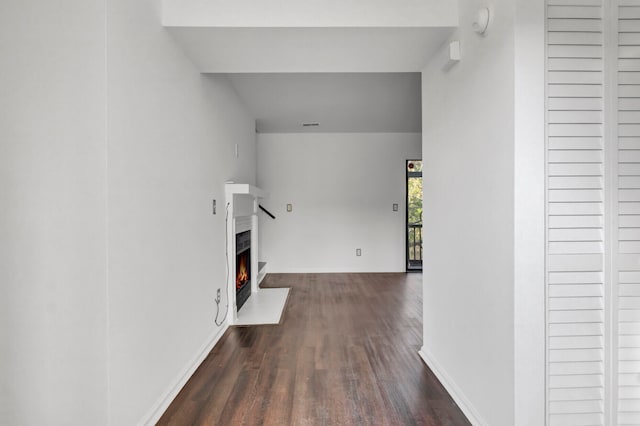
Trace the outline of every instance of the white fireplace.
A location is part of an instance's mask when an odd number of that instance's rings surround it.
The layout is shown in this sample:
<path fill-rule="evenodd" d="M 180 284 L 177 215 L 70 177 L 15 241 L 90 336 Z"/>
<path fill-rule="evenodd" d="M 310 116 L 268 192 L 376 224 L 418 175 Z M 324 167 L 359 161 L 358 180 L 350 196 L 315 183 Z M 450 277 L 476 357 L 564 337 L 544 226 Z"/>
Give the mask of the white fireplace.
<path fill-rule="evenodd" d="M 268 196 L 266 192 L 257 187 L 247 184 L 227 183 L 225 187 L 227 208 L 226 212 L 227 222 L 227 259 L 228 265 L 227 292 L 228 304 L 231 314 L 228 319 L 230 325 L 236 324 L 238 320 L 238 312 L 236 295 L 238 283 L 238 275 L 241 268 L 238 262 L 242 257 L 242 253 L 246 253 L 245 247 L 237 247 L 238 236 L 250 232 L 250 238 L 247 242 L 246 237 L 241 238 L 242 244 L 250 244 L 249 258 L 247 267 L 249 275 L 250 294 L 249 298 L 256 295 L 259 290 L 258 271 L 259 248 L 258 241 L 258 214 L 259 198 L 264 198 Z M 243 298 L 247 295 L 243 293 Z"/>

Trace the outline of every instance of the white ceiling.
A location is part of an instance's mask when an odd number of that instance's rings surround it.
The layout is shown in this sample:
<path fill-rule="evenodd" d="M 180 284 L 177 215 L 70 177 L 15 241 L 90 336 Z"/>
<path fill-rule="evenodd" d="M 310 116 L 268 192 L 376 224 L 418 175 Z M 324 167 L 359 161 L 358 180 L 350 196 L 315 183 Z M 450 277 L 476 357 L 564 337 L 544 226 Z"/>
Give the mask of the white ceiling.
<path fill-rule="evenodd" d="M 419 73 L 438 52 L 458 24 L 457 1 L 437 0 L 279 0 L 273 3 L 262 0 L 164 0 L 162 11 L 163 25 L 202 73 L 228 74 L 239 95 L 257 120 L 256 127 L 259 132 L 421 132 L 421 85 Z M 319 122 L 319 127 L 302 127 L 303 122 Z"/>
<path fill-rule="evenodd" d="M 327 28 L 262 28 L 206 27 L 167 27 L 168 31 L 172 34 L 201 72 L 206 73 L 255 73 L 342 72 L 419 72 L 453 31 L 453 27 L 396 27 L 374 28 L 347 27 Z"/>
<path fill-rule="evenodd" d="M 288 73 L 228 74 L 229 78 L 236 91 L 256 120 L 256 128 L 259 133 L 338 132 L 421 132 L 421 77 L 419 73 L 412 73 Z M 319 122 L 319 127 L 302 127 L 305 122 Z"/>

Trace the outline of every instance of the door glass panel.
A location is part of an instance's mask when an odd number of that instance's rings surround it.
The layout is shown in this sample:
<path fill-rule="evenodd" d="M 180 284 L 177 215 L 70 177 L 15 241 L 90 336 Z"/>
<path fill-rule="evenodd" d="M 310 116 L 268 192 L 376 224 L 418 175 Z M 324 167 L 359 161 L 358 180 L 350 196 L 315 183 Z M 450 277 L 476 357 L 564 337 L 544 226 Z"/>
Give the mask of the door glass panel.
<path fill-rule="evenodd" d="M 422 270 L 422 237 L 423 239 L 422 226 L 423 198 L 422 189 L 422 160 L 409 160 L 407 163 L 407 210 L 407 270 Z"/>

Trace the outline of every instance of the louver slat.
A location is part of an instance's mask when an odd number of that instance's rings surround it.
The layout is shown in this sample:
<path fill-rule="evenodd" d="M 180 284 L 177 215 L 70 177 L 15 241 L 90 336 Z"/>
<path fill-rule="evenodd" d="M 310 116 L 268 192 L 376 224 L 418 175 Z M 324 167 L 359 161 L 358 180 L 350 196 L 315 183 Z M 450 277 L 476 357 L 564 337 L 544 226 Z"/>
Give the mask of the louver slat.
<path fill-rule="evenodd" d="M 585 0 L 548 0 L 547 5 L 547 168 L 548 172 L 547 185 L 547 240 L 548 425 L 604 425 L 605 354 L 604 327 L 605 323 L 604 284 L 604 147 L 603 25 L 601 1 Z"/>
<path fill-rule="evenodd" d="M 618 251 L 620 258 L 617 267 L 617 284 L 615 293 L 617 298 L 617 322 L 616 326 L 617 342 L 616 354 L 617 368 L 617 424 L 622 425 L 640 425 L 640 264 L 638 260 L 640 250 L 640 169 L 633 175 L 619 173 L 618 180 L 619 213 L 618 220 Z M 640 0 L 619 1 L 618 14 L 618 68 L 617 79 L 618 113 L 618 167 L 634 165 L 637 169 L 640 163 L 640 69 L 637 65 L 640 61 Z"/>

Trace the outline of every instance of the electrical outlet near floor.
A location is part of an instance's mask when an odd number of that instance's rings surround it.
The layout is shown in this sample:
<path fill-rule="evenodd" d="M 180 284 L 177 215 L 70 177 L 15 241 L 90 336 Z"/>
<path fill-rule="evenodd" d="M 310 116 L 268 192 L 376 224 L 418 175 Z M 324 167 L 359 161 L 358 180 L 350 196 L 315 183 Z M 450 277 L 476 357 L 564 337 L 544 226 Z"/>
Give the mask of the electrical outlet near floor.
<path fill-rule="evenodd" d="M 362 250 L 359 248 L 357 248 L 356 251 L 356 256 L 361 256 L 362 254 Z"/>
<path fill-rule="evenodd" d="M 219 288 L 217 289 L 216 302 L 219 303 L 221 299 L 221 289 Z"/>

